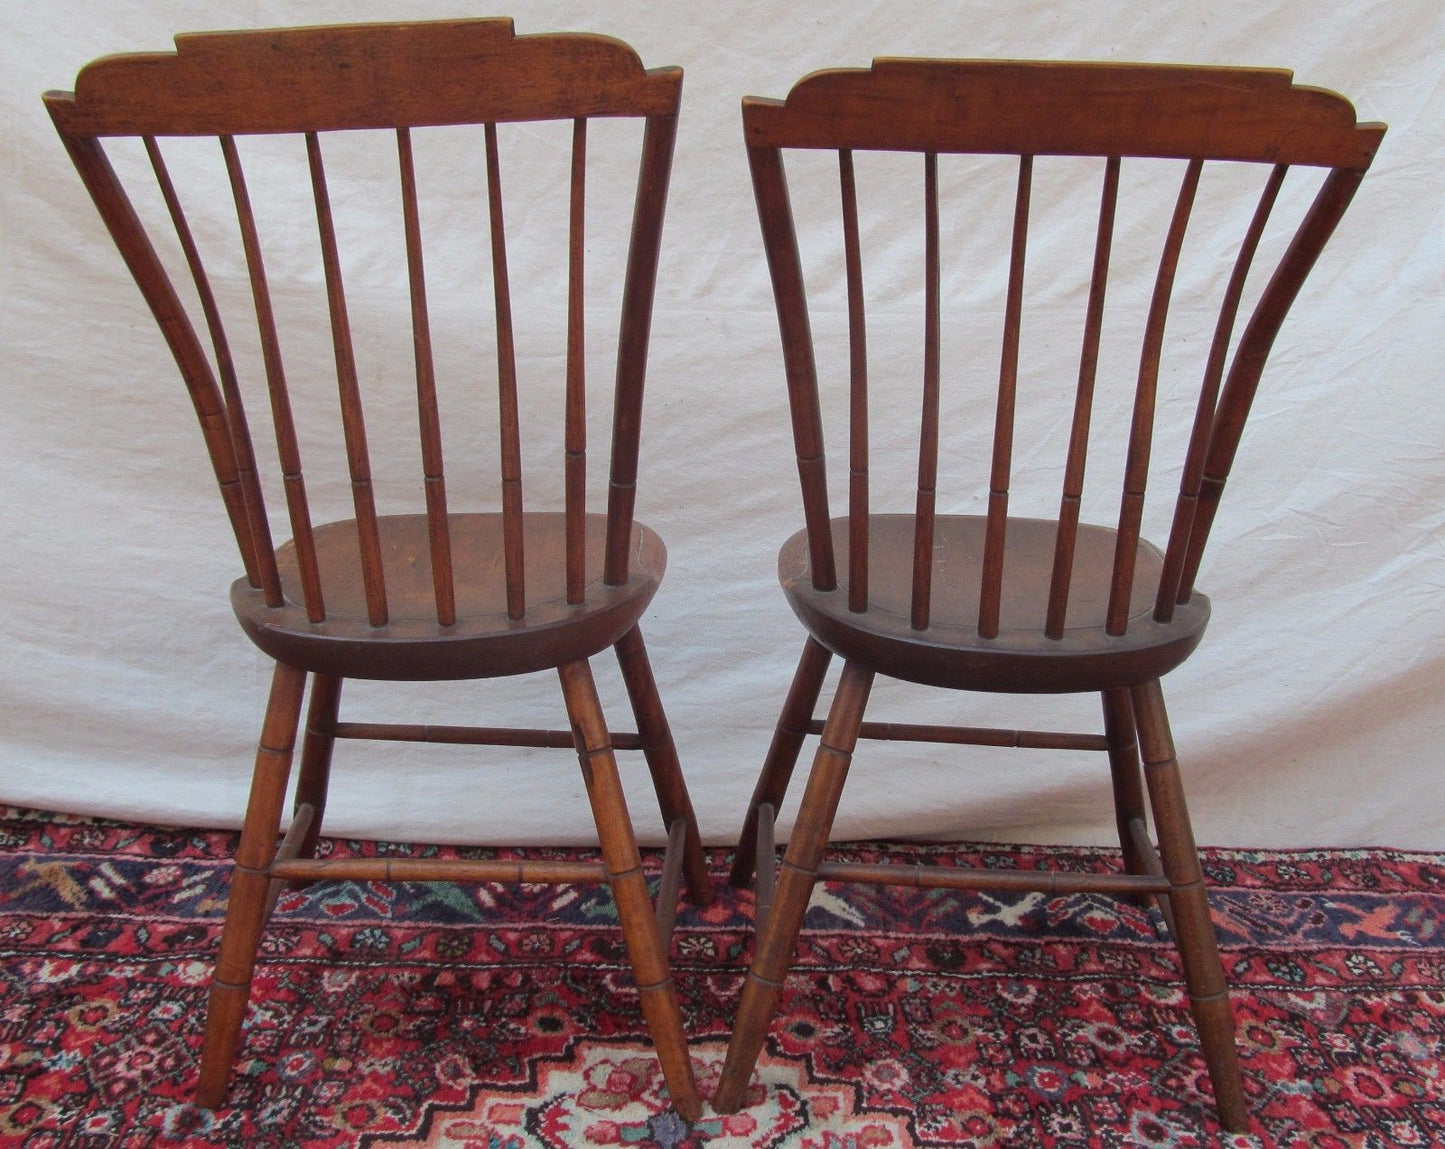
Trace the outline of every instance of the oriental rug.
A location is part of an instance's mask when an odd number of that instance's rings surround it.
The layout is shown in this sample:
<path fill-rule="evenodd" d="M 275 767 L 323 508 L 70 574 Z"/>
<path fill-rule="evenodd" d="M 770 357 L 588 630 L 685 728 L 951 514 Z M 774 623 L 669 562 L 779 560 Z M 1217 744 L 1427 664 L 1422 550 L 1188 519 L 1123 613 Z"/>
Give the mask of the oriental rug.
<path fill-rule="evenodd" d="M 218 944 L 233 834 L 145 827 L 0 808 L 0 1147 L 278 1146 L 512 1149 L 577 1146 L 880 1149 L 908 1146 L 1408 1146 L 1438 1143 L 1445 1125 L 1445 856 L 1391 851 L 1204 851 L 1218 930 L 1235 999 L 1254 1134 L 1222 1137 L 1179 979 L 1178 961 L 1155 913 L 1099 897 L 1003 896 L 856 886 L 820 888 L 746 1109 L 687 1125 L 670 1110 L 643 1029 L 611 902 L 604 888 L 327 884 L 284 895 L 269 930 L 227 1108 L 211 1113 L 190 1106 L 210 967 Z M 705 1096 L 714 1087 L 750 946 L 752 897 L 725 888 L 726 854 L 709 853 L 721 896 L 712 908 L 682 910 L 671 953 Z M 1099 849 L 1079 861 L 1046 847 L 867 845 L 837 848 L 845 860 L 1116 869 L 1118 853 Z M 331 854 L 516 856 L 516 852 L 326 841 Z M 574 857 L 581 851 L 541 850 L 523 856 Z"/>

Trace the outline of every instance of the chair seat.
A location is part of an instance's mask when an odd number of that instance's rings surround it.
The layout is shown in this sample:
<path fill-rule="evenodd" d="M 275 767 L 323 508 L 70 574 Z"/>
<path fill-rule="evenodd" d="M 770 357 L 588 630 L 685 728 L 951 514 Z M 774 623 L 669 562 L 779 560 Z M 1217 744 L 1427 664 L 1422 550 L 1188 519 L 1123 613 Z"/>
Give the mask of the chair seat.
<path fill-rule="evenodd" d="M 262 592 L 241 578 L 231 588 L 232 605 L 243 630 L 268 656 L 301 669 L 346 677 L 392 680 L 436 680 L 490 677 L 546 670 L 587 658 L 613 644 L 636 625 L 660 583 L 667 561 L 662 538 L 639 522 L 633 525 L 628 581 L 615 587 L 602 581 L 606 515 L 586 516 L 586 582 L 583 602 L 568 604 L 565 589 L 565 515 L 538 511 L 524 515 L 525 616 L 508 618 L 503 560 L 502 518 L 499 512 L 449 515 L 457 621 L 448 627 L 437 624 L 427 517 L 419 514 L 379 517 L 389 621 L 381 626 L 370 626 L 354 519 L 335 522 L 314 529 L 326 615 L 324 622 L 308 621 L 294 543 L 286 543 L 276 551 L 285 603 L 268 608 Z"/>
<path fill-rule="evenodd" d="M 835 553 L 840 556 L 836 590 L 815 590 L 805 530 L 785 542 L 778 559 L 779 578 L 793 611 L 817 641 L 847 660 L 860 660 L 893 677 L 941 687 L 1013 693 L 1094 691 L 1157 679 L 1184 660 L 1199 642 L 1210 615 L 1209 599 L 1197 592 L 1164 624 L 1151 618 L 1164 555 L 1150 543 L 1140 540 L 1127 633 L 1113 637 L 1104 631 L 1117 532 L 1107 527 L 1079 525 L 1065 628 L 1059 640 L 1044 634 L 1057 527 L 1052 520 L 1010 518 L 1007 525 L 999 635 L 989 640 L 978 635 L 978 615 L 986 518 L 945 514 L 936 519 L 930 625 L 915 631 L 910 622 L 914 517 L 903 513 L 869 516 L 869 598 L 867 610 L 855 613 L 848 608 L 848 519 L 831 522 Z"/>

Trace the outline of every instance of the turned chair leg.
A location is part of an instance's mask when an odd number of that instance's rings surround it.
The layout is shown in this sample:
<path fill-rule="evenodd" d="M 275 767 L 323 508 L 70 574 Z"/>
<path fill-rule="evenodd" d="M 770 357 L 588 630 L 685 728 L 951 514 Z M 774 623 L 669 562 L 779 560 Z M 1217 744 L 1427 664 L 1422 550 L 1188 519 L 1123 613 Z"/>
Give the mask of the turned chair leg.
<path fill-rule="evenodd" d="M 859 663 L 846 662 L 828 717 L 783 862 L 771 910 L 757 939 L 714 1105 L 717 1112 L 730 1113 L 739 1108 L 770 1025 L 807 908 L 855 747 L 875 672 Z"/>
<path fill-rule="evenodd" d="M 1249 1122 L 1235 1040 L 1235 1024 L 1197 852 L 1185 802 L 1175 750 L 1159 683 L 1155 681 L 1131 688 L 1145 772 L 1165 873 L 1171 884 L 1170 900 L 1190 1001 L 1223 1126 L 1233 1132 L 1248 1132 Z"/>
<path fill-rule="evenodd" d="M 663 708 L 640 629 L 635 626 L 614 645 L 665 825 L 669 831 L 679 818 L 685 823 L 683 866 L 689 898 L 695 906 L 712 904 L 714 893 L 706 866 L 695 816 L 666 715 Z"/>
<path fill-rule="evenodd" d="M 729 879 L 734 888 L 744 888 L 752 882 L 757 863 L 758 810 L 761 805 L 771 805 L 776 813 L 781 805 L 804 740 L 808 723 L 812 720 L 823 681 L 832 657 L 831 652 L 809 636 L 802 653 L 745 816 Z"/>
<path fill-rule="evenodd" d="M 1138 836 L 1130 824 L 1137 821 L 1147 828 L 1144 787 L 1138 754 L 1133 708 L 1127 688 L 1112 688 L 1102 692 L 1103 711 L 1113 791 L 1117 827 L 1128 874 L 1142 875 L 1148 872 Z"/>
<path fill-rule="evenodd" d="M 298 857 L 313 858 L 321 831 L 328 790 L 338 711 L 343 679 L 338 676 L 315 674 L 313 678 L 305 728 L 302 744 L 293 816 L 301 814 L 303 807 L 310 806 L 312 813 L 298 852 Z"/>
<path fill-rule="evenodd" d="M 1127 873 L 1144 876 L 1160 869 L 1149 838 L 1144 782 L 1139 759 L 1134 713 L 1128 687 L 1117 687 L 1102 691 L 1103 714 L 1111 774 L 1117 830 Z M 1147 894 L 1133 894 L 1130 900 L 1143 907 L 1157 903 L 1168 924 L 1172 917 L 1167 897 L 1161 894 L 1157 899 Z"/>
<path fill-rule="evenodd" d="M 223 1104 L 248 1002 L 258 946 L 265 922 L 270 882 L 266 873 L 274 857 L 306 677 L 306 673 L 278 663 L 275 670 L 259 744 L 246 816 L 234 863 L 221 946 L 211 986 L 196 1104 L 213 1109 Z"/>
<path fill-rule="evenodd" d="M 297 818 L 307 818 L 306 825 L 294 856 L 301 858 L 314 858 L 321 831 L 327 797 L 342 677 L 316 674 L 312 676 L 310 700 L 304 728 L 296 792 L 293 807 L 293 827 Z M 266 916 L 267 921 L 282 888 L 299 889 L 312 883 L 304 880 L 273 880 L 269 892 Z"/>
<path fill-rule="evenodd" d="M 618 910 L 622 932 L 639 991 L 641 1007 L 675 1108 L 686 1120 L 698 1120 L 701 1107 L 682 1025 L 681 1014 L 661 933 L 647 887 L 607 727 L 589 665 L 584 660 L 559 668 L 562 688 L 573 730 L 584 780 L 598 830 L 604 866 Z"/>

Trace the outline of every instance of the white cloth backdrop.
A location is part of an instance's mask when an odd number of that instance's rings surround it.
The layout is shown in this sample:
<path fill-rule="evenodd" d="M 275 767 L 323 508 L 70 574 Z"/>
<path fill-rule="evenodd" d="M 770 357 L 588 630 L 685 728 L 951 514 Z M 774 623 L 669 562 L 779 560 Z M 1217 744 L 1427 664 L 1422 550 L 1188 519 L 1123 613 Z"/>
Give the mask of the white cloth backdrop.
<path fill-rule="evenodd" d="M 519 31 L 600 30 L 630 41 L 647 65 L 682 64 L 687 75 L 652 343 L 639 514 L 668 540 L 672 568 L 643 625 L 707 840 L 731 842 L 803 638 L 774 583 L 774 554 L 800 518 L 775 324 L 740 137 L 739 96 L 785 94 L 793 79 L 822 66 L 865 66 L 873 55 L 1178 61 L 1292 67 L 1299 81 L 1338 90 L 1391 129 L 1376 163 L 1285 330 L 1261 392 L 1200 581 L 1216 607 L 1202 650 L 1166 684 L 1200 841 L 1232 845 L 1445 847 L 1440 760 L 1445 711 L 1445 400 L 1442 396 L 1445 150 L 1445 9 L 1435 0 L 1138 4 L 1101 0 L 1022 0 L 1012 3 L 597 3 L 521 0 L 511 7 Z M 107 52 L 165 49 L 176 30 L 482 14 L 454 2 L 48 2 L 0 9 L 0 241 L 4 249 L 0 333 L 0 538 L 0 801 L 185 824 L 235 825 L 242 811 L 270 667 L 236 630 L 224 593 L 238 566 L 187 402 L 163 345 L 42 112 L 40 91 L 69 87 L 80 64 Z M 838 818 L 835 837 L 918 835 L 1031 841 L 1112 840 L 1106 769 L 1100 756 L 864 744 Z M 575 762 L 568 753 L 342 745 L 327 826 L 360 835 L 494 843 L 588 841 L 592 832 Z M 342 712 L 382 719 L 562 725 L 556 681 L 546 675 L 522 684 L 348 688 Z M 1096 699 L 964 698 L 880 683 L 870 712 L 881 719 L 1100 728 Z M 956 262 L 945 279 L 960 334 L 950 327 L 945 397 L 980 429 L 991 420 L 988 376 L 997 336 L 965 347 L 977 286 Z M 890 287 L 916 271 L 917 238 L 874 237 L 885 258 L 871 286 L 911 341 L 919 330 L 917 292 Z M 373 305 L 357 287 L 355 325 L 390 329 L 396 411 L 406 411 L 409 362 L 404 295 Z M 1055 365 L 1071 387 L 1079 326 L 1072 319 L 1025 368 L 1024 386 Z M 656 821 L 639 756 L 625 755 L 635 818 L 651 831 Z M 597 661 L 606 706 L 619 728 L 630 721 L 613 665 Z M 984 479 L 960 468 L 947 508 L 977 508 Z M 294 372 L 330 370 L 325 338 L 290 352 Z M 1155 477 L 1148 525 L 1157 537 L 1177 471 Z M 1161 434 L 1175 443 L 1188 406 L 1164 405 Z M 814 266 L 836 299 L 838 261 Z M 906 374 L 893 387 L 913 402 L 917 375 Z M 394 278 L 394 255 L 369 265 Z M 836 308 L 816 323 L 836 331 Z"/>

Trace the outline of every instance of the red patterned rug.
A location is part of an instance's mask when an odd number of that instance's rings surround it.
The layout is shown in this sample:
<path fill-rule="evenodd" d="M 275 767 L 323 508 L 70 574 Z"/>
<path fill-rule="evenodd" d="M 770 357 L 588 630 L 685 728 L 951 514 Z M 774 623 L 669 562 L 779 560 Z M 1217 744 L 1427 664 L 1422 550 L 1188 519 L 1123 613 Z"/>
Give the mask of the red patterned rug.
<path fill-rule="evenodd" d="M 604 889 L 335 883 L 284 896 L 269 932 L 228 1108 L 210 1114 L 187 1104 L 201 1039 L 204 993 L 219 935 L 231 834 L 148 828 L 0 808 L 0 1146 L 389 1146 L 489 1149 L 577 1145 L 871 1149 L 896 1146 L 1220 1145 L 1210 1092 L 1184 1004 L 1175 954 L 1151 914 L 1098 897 L 986 896 L 858 886 L 820 888 L 747 1108 L 688 1126 L 669 1110 L 639 1017 L 612 906 Z M 1223 1145 L 1400 1146 L 1438 1144 L 1445 1125 L 1445 856 L 1379 851 L 1207 851 L 1204 859 L 1236 1006 L 1255 1137 L 1224 1137 Z M 705 1095 L 715 1084 L 749 946 L 752 896 L 727 893 L 708 911 L 683 910 L 672 955 Z M 1023 868 L 1062 864 L 1058 853 L 1042 848 L 877 846 L 839 850 L 849 860 L 929 860 Z M 496 852 L 329 842 L 334 854 L 492 855 Z M 1113 869 L 1118 854 L 1099 850 L 1086 865 Z M 722 890 L 726 857 L 709 855 Z"/>

